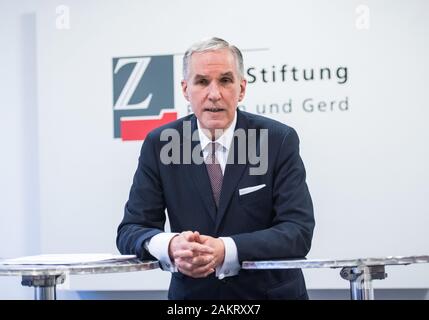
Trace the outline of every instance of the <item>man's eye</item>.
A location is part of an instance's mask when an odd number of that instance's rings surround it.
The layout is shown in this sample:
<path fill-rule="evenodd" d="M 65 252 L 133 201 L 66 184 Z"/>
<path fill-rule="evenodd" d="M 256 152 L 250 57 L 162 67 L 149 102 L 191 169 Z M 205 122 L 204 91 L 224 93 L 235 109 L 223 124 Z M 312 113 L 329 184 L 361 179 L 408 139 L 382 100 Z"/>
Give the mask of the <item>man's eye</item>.
<path fill-rule="evenodd" d="M 207 85 L 208 83 L 207 79 L 200 79 L 196 81 L 197 84 L 202 85 Z"/>
<path fill-rule="evenodd" d="M 230 78 L 221 78 L 221 83 L 231 83 L 232 81 L 232 79 Z"/>

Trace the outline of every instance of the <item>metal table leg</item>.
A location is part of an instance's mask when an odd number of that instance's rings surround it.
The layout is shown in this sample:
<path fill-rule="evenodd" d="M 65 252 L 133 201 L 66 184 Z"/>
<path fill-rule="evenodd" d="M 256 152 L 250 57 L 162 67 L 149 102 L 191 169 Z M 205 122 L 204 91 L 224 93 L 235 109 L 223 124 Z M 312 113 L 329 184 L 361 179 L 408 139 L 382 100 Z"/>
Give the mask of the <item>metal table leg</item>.
<path fill-rule="evenodd" d="M 63 275 L 39 276 L 23 276 L 21 283 L 24 286 L 31 286 L 35 288 L 34 294 L 34 300 L 56 300 L 56 285 L 64 283 L 65 277 L 64 273 Z"/>
<path fill-rule="evenodd" d="M 381 279 L 385 279 L 387 276 L 384 265 L 380 265 L 378 266 L 368 266 L 346 267 L 342 268 L 340 274 L 343 279 L 350 281 L 350 292 L 352 300 L 374 300 L 374 293 L 372 285 L 372 280 Z"/>

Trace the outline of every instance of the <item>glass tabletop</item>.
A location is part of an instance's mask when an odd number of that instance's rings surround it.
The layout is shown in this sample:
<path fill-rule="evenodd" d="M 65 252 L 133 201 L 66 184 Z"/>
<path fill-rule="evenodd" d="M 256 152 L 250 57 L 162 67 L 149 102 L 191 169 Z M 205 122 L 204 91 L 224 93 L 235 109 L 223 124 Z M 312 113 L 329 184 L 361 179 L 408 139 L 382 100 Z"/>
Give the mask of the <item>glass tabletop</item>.
<path fill-rule="evenodd" d="M 336 268 L 351 267 L 366 266 L 389 265 L 404 265 L 418 263 L 429 263 L 429 255 L 418 255 L 416 256 L 391 256 L 375 258 L 365 258 L 343 259 L 298 259 L 278 260 L 256 261 L 245 261 L 241 264 L 243 269 L 283 269 L 306 268 Z"/>
<path fill-rule="evenodd" d="M 159 268 L 159 264 L 158 261 L 142 261 L 136 258 L 131 259 L 105 262 L 87 263 L 60 265 L 14 265 L 2 264 L 0 259 L 0 276 L 52 276 L 66 274 L 87 274 L 110 273 L 128 272 L 150 270 Z"/>

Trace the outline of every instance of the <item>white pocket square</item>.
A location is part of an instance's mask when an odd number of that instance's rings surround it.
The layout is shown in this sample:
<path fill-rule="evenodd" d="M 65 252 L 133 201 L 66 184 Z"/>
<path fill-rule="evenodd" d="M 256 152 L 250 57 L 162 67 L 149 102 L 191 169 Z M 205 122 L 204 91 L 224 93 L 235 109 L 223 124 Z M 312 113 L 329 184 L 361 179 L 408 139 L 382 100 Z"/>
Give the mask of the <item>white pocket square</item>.
<path fill-rule="evenodd" d="M 266 187 L 266 184 L 260 184 L 262 185 L 251 186 L 253 187 L 248 187 L 240 189 L 239 190 L 239 194 L 240 196 L 254 192 L 263 188 Z"/>

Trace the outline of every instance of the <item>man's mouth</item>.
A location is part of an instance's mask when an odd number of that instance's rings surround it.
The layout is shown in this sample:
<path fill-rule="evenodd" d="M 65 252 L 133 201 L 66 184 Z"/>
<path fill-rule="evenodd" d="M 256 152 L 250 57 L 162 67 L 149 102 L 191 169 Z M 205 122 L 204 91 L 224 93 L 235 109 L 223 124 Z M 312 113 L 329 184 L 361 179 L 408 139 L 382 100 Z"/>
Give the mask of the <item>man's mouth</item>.
<path fill-rule="evenodd" d="M 204 111 L 214 112 L 215 113 L 220 112 L 225 110 L 222 108 L 213 107 L 211 108 L 205 108 Z"/>

